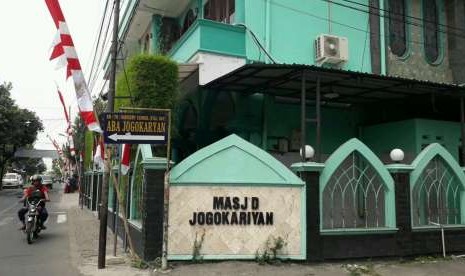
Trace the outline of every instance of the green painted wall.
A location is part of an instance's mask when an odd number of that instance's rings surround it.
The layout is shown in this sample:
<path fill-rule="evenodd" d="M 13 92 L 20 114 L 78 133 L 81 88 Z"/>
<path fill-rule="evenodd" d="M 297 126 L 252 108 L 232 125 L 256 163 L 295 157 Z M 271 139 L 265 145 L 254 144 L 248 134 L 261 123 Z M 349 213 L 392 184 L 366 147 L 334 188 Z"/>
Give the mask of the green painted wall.
<path fill-rule="evenodd" d="M 399 148 L 403 150 L 406 156 L 406 157 L 415 155 L 418 151 L 417 148 L 416 133 L 415 129 L 416 125 L 414 120 L 407 120 L 409 121 L 393 122 L 364 127 L 362 128 L 362 140 L 378 157 L 389 156 L 390 151 L 395 148 Z"/>
<path fill-rule="evenodd" d="M 362 141 L 379 156 L 387 157 L 392 149 L 399 148 L 403 150 L 406 157 L 405 161 L 410 162 L 416 155 L 420 153 L 423 148 L 432 143 L 438 143 L 445 147 L 456 160 L 458 160 L 458 149 L 460 142 L 460 124 L 455 122 L 438 121 L 422 119 L 414 119 L 410 120 L 382 124 L 364 127 L 362 131 Z"/>
<path fill-rule="evenodd" d="M 321 118 L 322 122 L 321 135 L 322 154 L 330 154 L 342 144 L 351 138 L 357 137 L 357 130 L 358 120 L 353 111 L 349 109 L 336 109 L 322 108 Z M 292 130 L 300 130 L 300 115 L 301 117 L 300 105 L 276 103 L 272 103 L 269 108 L 268 113 L 268 136 L 277 137 L 291 137 Z M 312 123 L 308 123 L 306 129 L 306 136 L 307 144 L 314 146 L 316 145 L 316 125 Z M 312 106 L 307 106 L 307 118 L 315 118 L 315 108 Z M 268 142 L 268 149 L 272 149 L 274 145 L 278 142 L 269 137 Z"/>
<path fill-rule="evenodd" d="M 181 38 L 173 47 L 168 54 L 169 57 L 176 61 L 181 62 L 185 62 L 193 56 L 197 52 L 200 47 L 200 28 L 196 28 L 197 23 L 195 23 Z"/>
<path fill-rule="evenodd" d="M 344 69 L 360 71 L 371 72 L 368 31 L 368 14 L 332 4 L 330 5 L 331 15 L 330 19 L 332 23 L 328 24 L 328 2 L 321 1 L 296 0 L 292 1 L 282 0 L 257 0 L 253 1 L 245 1 L 245 23 L 256 35 L 271 55 L 280 63 L 314 64 L 314 40 L 320 34 L 329 34 L 347 37 L 349 42 L 349 62 L 343 66 Z M 265 61 L 264 54 L 260 51 L 248 34 L 246 40 L 247 58 L 256 61 Z M 355 0 L 355 2 L 367 5 L 368 0 Z M 347 5 L 360 8 L 360 6 L 352 3 L 343 3 Z"/>
<path fill-rule="evenodd" d="M 418 119 L 416 121 L 415 119 L 417 139 L 416 144 L 418 154 L 426 145 L 433 143 L 438 143 L 447 149 L 456 160 L 458 160 L 460 140 L 460 124 L 455 122 L 450 122 L 430 120 Z"/>

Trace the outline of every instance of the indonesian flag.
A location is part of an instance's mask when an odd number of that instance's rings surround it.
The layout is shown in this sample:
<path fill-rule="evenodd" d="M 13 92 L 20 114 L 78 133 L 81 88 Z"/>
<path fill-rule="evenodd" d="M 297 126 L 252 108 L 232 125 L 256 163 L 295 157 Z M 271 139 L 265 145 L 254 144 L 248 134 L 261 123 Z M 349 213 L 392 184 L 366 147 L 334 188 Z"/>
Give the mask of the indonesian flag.
<path fill-rule="evenodd" d="M 101 137 L 98 142 L 97 146 L 95 150 L 95 155 L 94 153 L 93 160 L 94 164 L 99 164 L 100 168 L 104 166 L 104 155 L 105 157 L 104 149 L 103 140 Z"/>
<path fill-rule="evenodd" d="M 98 164 L 101 167 L 103 167 L 104 163 L 104 150 L 103 146 L 99 143 L 97 146 L 95 154 L 93 160 L 94 164 Z"/>
<path fill-rule="evenodd" d="M 128 172 L 130 168 L 130 157 L 131 145 L 129 144 L 123 144 L 122 154 L 121 163 L 121 171 L 122 175 L 126 175 Z"/>
<path fill-rule="evenodd" d="M 67 127 L 67 131 L 66 131 L 68 135 L 72 135 L 71 123 L 69 117 L 64 101 L 63 97 L 60 91 L 61 90 L 57 90 L 59 97 L 60 100 L 62 104 L 64 110 L 65 118 L 67 122 L 68 126 Z"/>
<path fill-rule="evenodd" d="M 47 6 L 54 21 L 57 30 L 57 34 L 54 39 L 53 44 L 53 49 L 49 60 L 53 60 L 57 59 L 59 64 L 66 64 L 66 78 L 73 77 L 73 78 L 79 111 L 82 118 L 89 130 L 101 133 L 103 133 L 94 113 L 92 101 L 81 67 L 74 45 L 73 41 L 60 6 L 58 0 L 45 0 Z"/>

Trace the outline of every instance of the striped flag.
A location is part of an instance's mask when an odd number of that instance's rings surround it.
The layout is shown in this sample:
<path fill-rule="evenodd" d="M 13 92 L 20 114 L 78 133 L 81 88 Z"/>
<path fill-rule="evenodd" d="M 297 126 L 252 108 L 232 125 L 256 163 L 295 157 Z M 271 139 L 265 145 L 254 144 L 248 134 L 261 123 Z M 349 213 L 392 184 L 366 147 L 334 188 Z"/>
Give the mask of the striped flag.
<path fill-rule="evenodd" d="M 59 97 L 60 101 L 62 104 L 64 110 L 65 118 L 67 122 L 68 126 L 66 131 L 68 135 L 70 135 L 72 134 L 71 123 L 69 117 L 63 97 L 60 91 L 61 90 L 57 90 Z"/>
<path fill-rule="evenodd" d="M 126 175 L 128 172 L 130 168 L 130 157 L 131 145 L 129 144 L 123 144 L 122 154 L 121 163 L 121 171 L 122 175 Z"/>
<path fill-rule="evenodd" d="M 66 78 L 73 77 L 79 111 L 82 118 L 89 130 L 102 133 L 100 125 L 96 118 L 93 108 L 92 101 L 81 67 L 74 45 L 73 41 L 60 6 L 58 0 L 45 0 L 47 6 L 57 29 L 57 34 L 54 39 L 53 44 L 53 49 L 49 60 L 59 60 L 59 63 L 66 63 Z"/>

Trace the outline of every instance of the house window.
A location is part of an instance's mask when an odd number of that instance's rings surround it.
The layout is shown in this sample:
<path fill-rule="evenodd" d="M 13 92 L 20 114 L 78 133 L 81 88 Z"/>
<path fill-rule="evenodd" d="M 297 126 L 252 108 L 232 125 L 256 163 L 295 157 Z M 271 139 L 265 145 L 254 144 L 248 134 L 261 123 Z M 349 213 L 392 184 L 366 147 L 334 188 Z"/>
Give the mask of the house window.
<path fill-rule="evenodd" d="M 234 22 L 235 8 L 235 0 L 208 0 L 204 6 L 204 18 L 212 20 L 230 24 Z"/>
<path fill-rule="evenodd" d="M 196 14 L 195 16 L 194 13 L 192 9 L 188 11 L 184 19 L 184 21 L 182 30 L 182 34 L 184 34 L 189 28 L 192 25 L 196 18 Z"/>
<path fill-rule="evenodd" d="M 438 30 L 439 21 L 438 10 L 436 0 L 423 0 L 423 23 L 424 41 L 425 57 L 428 62 L 434 62 L 438 60 L 439 54 L 439 39 Z"/>
<path fill-rule="evenodd" d="M 386 223 L 386 195 L 388 189 L 382 178 L 374 166 L 359 153 L 355 150 L 347 156 L 330 177 L 322 193 L 323 208 L 322 215 L 322 230 L 382 228 L 387 227 Z"/>
<path fill-rule="evenodd" d="M 391 51 L 393 54 L 400 57 L 404 55 L 407 49 L 406 42 L 406 34 L 405 13 L 406 7 L 405 0 L 389 0 L 389 39 Z"/>
<path fill-rule="evenodd" d="M 412 218 L 414 227 L 431 226 L 431 222 L 449 225 L 452 224 L 459 224 L 463 223 L 461 219 L 461 207 L 462 185 L 460 181 L 449 165 L 445 161 L 442 157 L 436 155 L 428 164 L 421 173 L 418 179 L 414 184 L 412 191 Z"/>
<path fill-rule="evenodd" d="M 137 157 L 136 166 L 135 164 L 134 174 L 131 187 L 130 215 L 130 219 L 139 222 L 141 222 L 142 217 L 143 199 L 144 172 L 142 164 L 143 159 L 142 158 L 142 154 L 143 153 L 139 152 Z"/>

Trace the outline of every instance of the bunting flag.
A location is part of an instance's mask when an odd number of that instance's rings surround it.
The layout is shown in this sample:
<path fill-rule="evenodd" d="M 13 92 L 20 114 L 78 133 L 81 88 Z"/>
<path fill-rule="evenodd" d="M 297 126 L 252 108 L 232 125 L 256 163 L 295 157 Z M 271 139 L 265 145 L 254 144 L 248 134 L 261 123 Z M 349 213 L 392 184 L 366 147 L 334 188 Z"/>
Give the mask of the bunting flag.
<path fill-rule="evenodd" d="M 126 175 L 128 172 L 130 168 L 130 157 L 131 145 L 129 144 L 123 144 L 122 154 L 121 163 L 121 171 L 122 175 Z"/>
<path fill-rule="evenodd" d="M 48 135 L 47 136 L 54 146 L 57 152 L 62 159 L 63 157 L 63 152 L 61 148 L 59 147 L 58 143 L 54 140 Z"/>
<path fill-rule="evenodd" d="M 69 116 L 65 105 L 63 97 L 60 91 L 61 90 L 57 90 L 59 97 L 60 100 L 63 106 L 65 116 L 66 120 L 68 123 L 69 125 L 70 123 Z"/>
<path fill-rule="evenodd" d="M 102 133 L 101 128 L 97 120 L 93 110 L 92 100 L 89 92 L 73 42 L 60 6 L 58 0 L 45 0 L 47 6 L 57 29 L 57 34 L 54 39 L 53 44 L 53 48 L 50 60 L 58 60 L 60 64 L 66 64 L 66 80 L 72 75 L 76 94 L 79 111 L 82 118 L 89 130 Z"/>
<path fill-rule="evenodd" d="M 64 101 L 63 97 L 60 91 L 61 90 L 57 90 L 59 97 L 60 100 L 62 104 L 64 110 L 65 118 L 68 124 L 66 132 L 68 135 L 72 135 L 72 131 L 71 124 L 69 117 Z"/>

